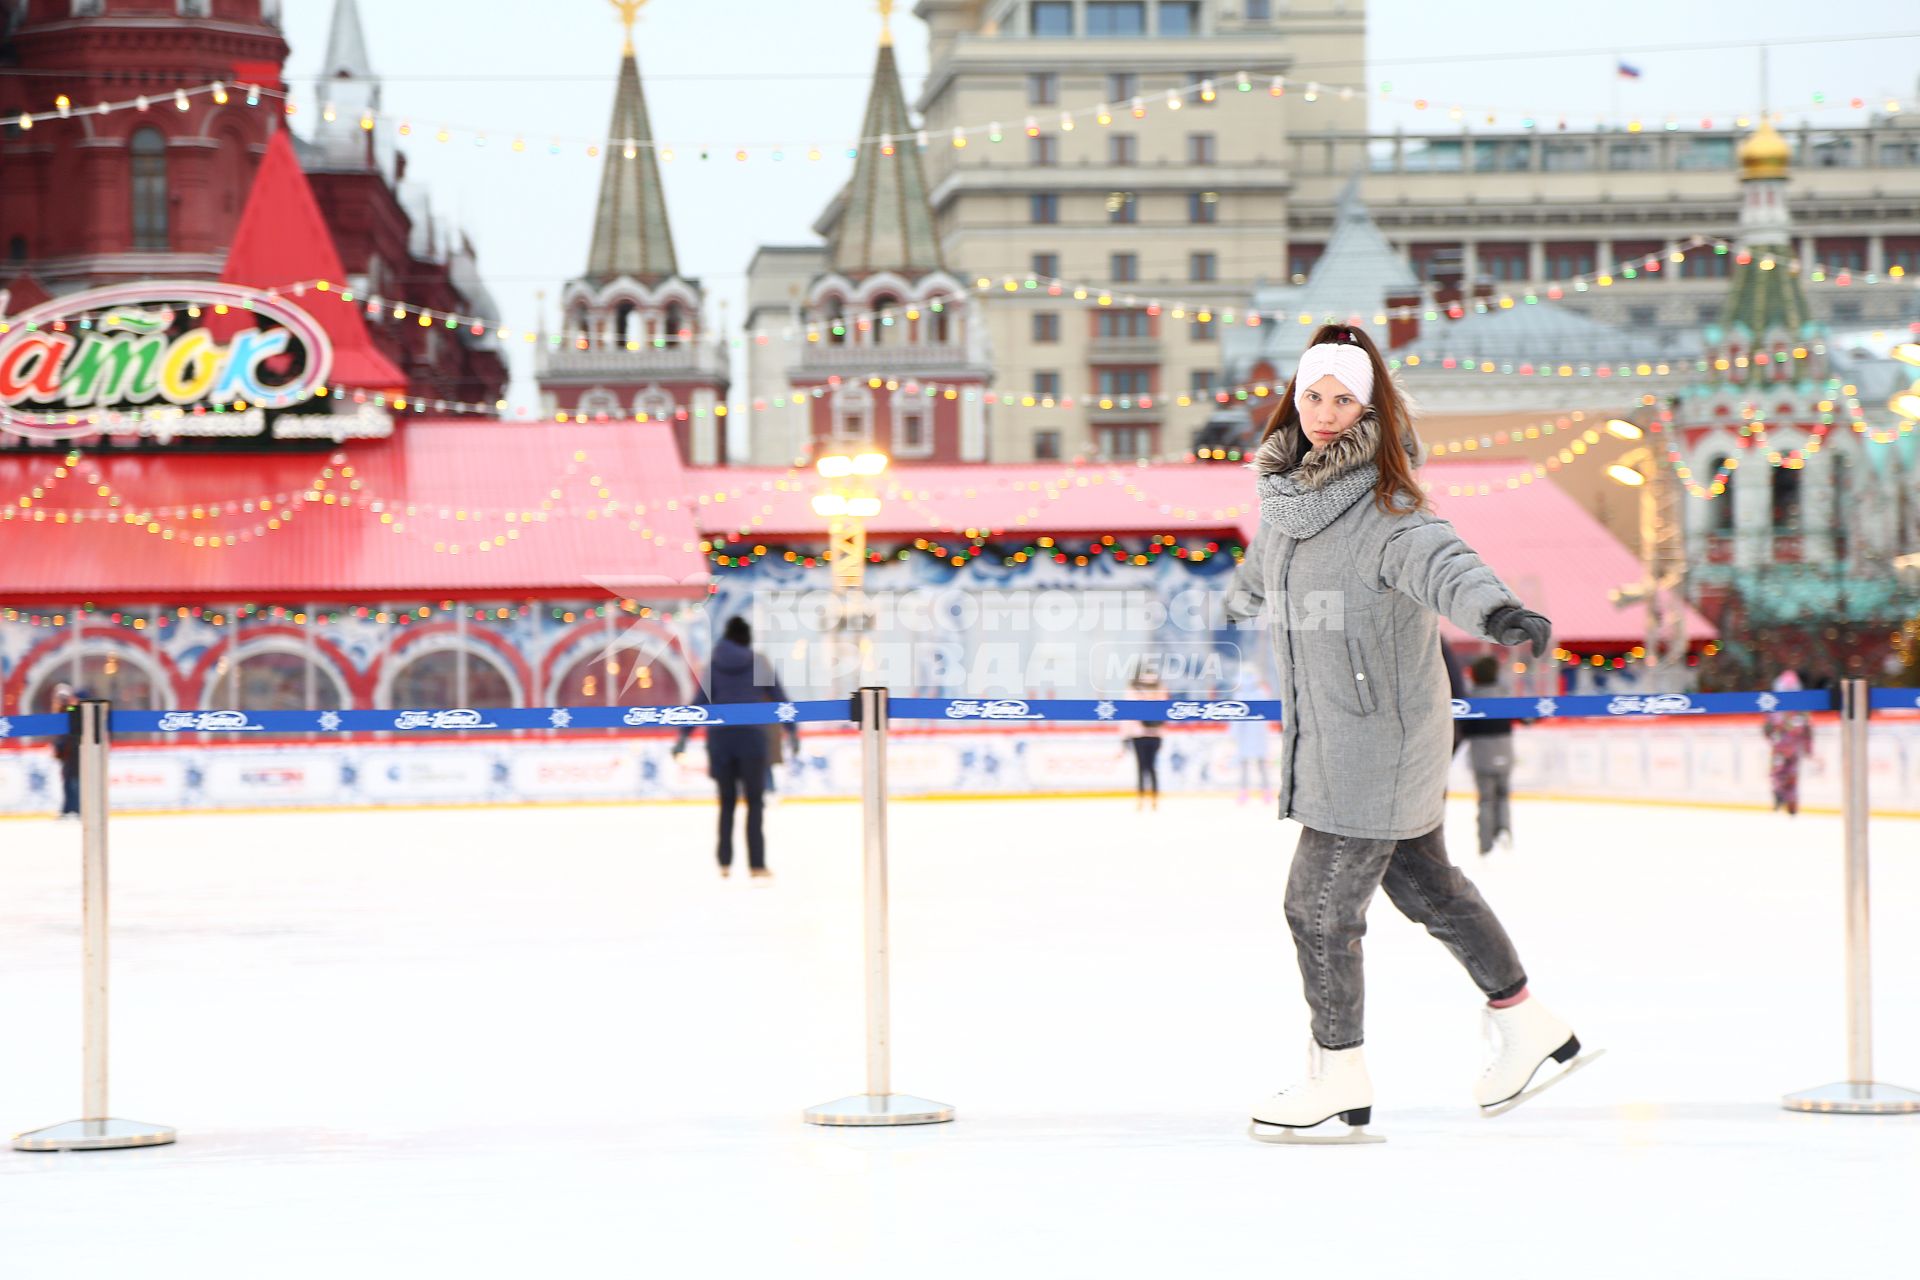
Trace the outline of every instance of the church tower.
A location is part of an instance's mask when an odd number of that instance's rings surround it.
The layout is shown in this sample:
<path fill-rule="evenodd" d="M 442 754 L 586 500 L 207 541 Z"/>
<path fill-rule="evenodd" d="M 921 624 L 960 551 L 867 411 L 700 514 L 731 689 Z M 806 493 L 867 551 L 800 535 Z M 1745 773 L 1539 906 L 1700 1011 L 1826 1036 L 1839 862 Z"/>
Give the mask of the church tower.
<path fill-rule="evenodd" d="M 827 268 L 810 283 L 803 304 L 805 342 L 791 380 L 794 397 L 808 397 L 804 440 L 794 441 L 796 453 L 854 443 L 871 444 L 902 462 L 985 462 L 988 437 L 986 391 L 990 373 L 985 331 L 964 283 L 944 263 L 920 151 L 924 140 L 909 116 L 888 26 L 892 0 L 881 0 L 883 29 L 853 174 L 818 225 L 828 236 Z"/>
<path fill-rule="evenodd" d="M 666 209 L 657 152 L 647 112 L 633 38 L 634 23 L 647 0 L 611 0 L 626 29 L 586 272 L 567 283 L 562 293 L 560 328 L 541 344 L 536 370 L 546 412 L 594 420 L 634 420 L 671 423 L 684 460 L 695 466 L 723 463 L 724 418 L 716 414 L 729 386 L 725 348 L 703 328 L 703 294 L 698 282 L 681 277 Z"/>

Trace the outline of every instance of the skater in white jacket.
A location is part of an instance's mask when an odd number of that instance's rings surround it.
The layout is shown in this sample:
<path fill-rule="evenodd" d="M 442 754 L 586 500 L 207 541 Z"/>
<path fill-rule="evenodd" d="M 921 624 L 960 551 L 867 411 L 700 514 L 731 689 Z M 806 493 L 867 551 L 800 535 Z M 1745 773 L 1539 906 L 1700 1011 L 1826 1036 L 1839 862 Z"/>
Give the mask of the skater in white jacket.
<path fill-rule="evenodd" d="M 1446 777 L 1452 745 L 1452 713 L 1435 616 L 1444 613 L 1459 628 L 1502 645 L 1530 644 L 1536 658 L 1550 645 L 1550 622 L 1526 607 L 1428 505 L 1412 473 L 1420 452 L 1409 414 L 1372 342 L 1359 328 L 1323 326 L 1307 349 L 1255 456 L 1261 527 L 1235 579 L 1230 617 L 1266 616 L 1284 708 L 1279 775 L 1279 815 L 1303 826 L 1284 900 L 1313 1023 L 1307 1079 L 1256 1106 L 1252 1119 L 1282 1138 L 1338 1117 L 1357 1130 L 1371 1118 L 1372 1092 L 1363 1057 L 1362 943 L 1367 908 L 1377 889 L 1448 948 L 1483 993 L 1498 1047 L 1473 1093 L 1482 1110 L 1495 1115 L 1529 1095 L 1543 1066 L 1575 1064 L 1581 1048 L 1570 1027 L 1529 995 L 1527 976 L 1504 928 L 1471 882 L 1448 860 L 1443 830 Z"/>

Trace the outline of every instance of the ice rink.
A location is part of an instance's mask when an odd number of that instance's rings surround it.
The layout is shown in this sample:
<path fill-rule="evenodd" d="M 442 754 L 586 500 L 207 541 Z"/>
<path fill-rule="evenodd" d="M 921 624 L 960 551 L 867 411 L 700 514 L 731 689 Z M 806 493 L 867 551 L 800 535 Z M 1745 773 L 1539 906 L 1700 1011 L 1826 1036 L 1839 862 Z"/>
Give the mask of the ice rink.
<path fill-rule="evenodd" d="M 1779 1095 L 1843 1076 L 1840 820 L 1615 804 L 1520 803 L 1516 851 L 1473 866 L 1470 804 L 1450 806 L 1452 844 L 1514 933 L 1538 993 L 1607 1057 L 1506 1118 L 1483 1120 L 1469 1101 L 1482 1053 L 1477 993 L 1440 946 L 1377 899 L 1369 948 L 1369 1056 L 1384 1147 L 1280 1148 L 1248 1140 L 1247 1106 L 1299 1071 L 1307 1025 L 1279 900 L 1295 829 L 1232 799 L 1174 797 L 1144 816 L 1120 799 L 898 803 L 893 809 L 894 1087 L 955 1105 L 957 1122 L 912 1130 L 830 1131 L 801 1124 L 801 1109 L 864 1088 L 857 807 L 790 801 L 769 814 L 775 885 L 715 876 L 707 805 L 122 818 L 114 825 L 113 1114 L 179 1128 L 171 1148 L 68 1155 L 0 1154 L 0 1274 L 11 1280 L 104 1276 L 1233 1276 L 1876 1277 L 1914 1274 L 1911 1207 L 1920 1179 L 1920 1118 L 1809 1117 L 1782 1112 Z M 74 1118 L 79 1100 L 79 830 L 41 819 L 0 822 L 0 1124 L 10 1133 Z M 1920 821 L 1874 824 L 1878 1076 L 1920 1088 Z"/>

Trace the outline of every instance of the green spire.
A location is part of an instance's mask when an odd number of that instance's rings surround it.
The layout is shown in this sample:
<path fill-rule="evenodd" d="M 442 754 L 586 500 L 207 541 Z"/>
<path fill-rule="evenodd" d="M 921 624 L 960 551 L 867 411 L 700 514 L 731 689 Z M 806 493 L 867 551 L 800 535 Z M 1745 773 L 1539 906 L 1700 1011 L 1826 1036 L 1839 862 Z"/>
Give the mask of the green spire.
<path fill-rule="evenodd" d="M 832 269 L 851 278 L 888 270 L 912 277 L 944 268 L 928 195 L 928 189 L 891 44 L 881 44 L 854 170 L 830 244 Z"/>
<path fill-rule="evenodd" d="M 586 279 L 599 285 L 623 275 L 650 283 L 679 275 L 658 164 L 635 56 L 630 45 L 623 53 L 608 142 Z"/>

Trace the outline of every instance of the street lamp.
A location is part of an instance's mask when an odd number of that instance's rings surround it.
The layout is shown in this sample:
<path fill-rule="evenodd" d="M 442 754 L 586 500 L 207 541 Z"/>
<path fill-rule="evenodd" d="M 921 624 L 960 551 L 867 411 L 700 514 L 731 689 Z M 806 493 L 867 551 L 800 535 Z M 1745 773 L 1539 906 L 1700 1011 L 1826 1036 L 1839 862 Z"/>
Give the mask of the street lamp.
<path fill-rule="evenodd" d="M 1630 451 L 1605 471 L 1614 482 L 1639 491 L 1642 581 L 1615 589 L 1609 596 L 1617 608 L 1640 602 L 1646 609 L 1644 660 L 1656 691 L 1677 692 L 1682 681 L 1687 648 L 1687 608 L 1684 591 L 1687 575 L 1685 533 L 1680 516 L 1677 485 L 1652 446 L 1643 446 Z M 1608 421 L 1607 430 L 1620 439 L 1643 438 L 1644 428 L 1621 418 Z"/>
<path fill-rule="evenodd" d="M 886 471 L 890 461 L 886 454 L 868 447 L 816 458 L 815 468 L 829 488 L 812 499 L 812 511 L 829 521 L 828 563 L 839 606 L 836 624 L 837 651 L 850 644 L 854 661 L 843 664 L 855 677 L 854 688 L 859 685 L 867 651 L 866 643 L 854 639 L 852 632 L 865 630 L 867 618 L 862 590 L 867 559 L 866 521 L 879 515 L 883 504 L 871 489 L 872 480 Z"/>

